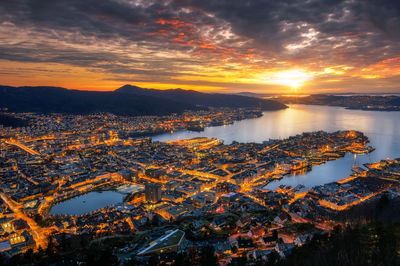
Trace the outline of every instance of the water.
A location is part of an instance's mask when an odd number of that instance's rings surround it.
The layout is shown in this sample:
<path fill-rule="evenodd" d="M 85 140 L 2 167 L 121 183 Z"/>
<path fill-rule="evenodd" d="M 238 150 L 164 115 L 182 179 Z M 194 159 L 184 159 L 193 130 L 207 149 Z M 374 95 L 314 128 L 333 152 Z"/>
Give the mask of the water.
<path fill-rule="evenodd" d="M 116 204 L 121 203 L 125 195 L 114 191 L 103 191 L 99 192 L 91 192 L 59 203 L 52 207 L 49 214 L 58 215 L 82 215 L 103 208 Z"/>
<path fill-rule="evenodd" d="M 239 121 L 231 125 L 207 128 L 202 132 L 181 131 L 170 134 L 164 134 L 153 137 L 153 141 L 165 141 L 203 136 L 222 139 L 226 145 L 233 141 L 244 142 L 260 142 L 270 139 L 281 139 L 306 132 L 322 130 L 329 132 L 340 130 L 357 130 L 363 132 L 369 137 L 370 145 L 377 149 L 369 155 L 357 155 L 357 163 L 361 166 L 365 163 L 375 162 L 383 159 L 400 157 L 400 112 L 388 112 L 372 111 L 350 110 L 340 107 L 301 105 L 290 105 L 289 109 L 271 112 L 264 112 L 262 117 L 258 118 Z M 348 177 L 351 173 L 351 167 L 354 162 L 354 156 L 349 154 L 343 158 L 313 167 L 312 171 L 302 175 L 288 176 L 278 181 L 267 184 L 266 189 L 275 189 L 282 184 L 294 186 L 301 184 L 307 188 L 332 182 Z"/>
<path fill-rule="evenodd" d="M 144 189 L 144 186 L 137 184 L 129 184 L 118 187 L 116 190 L 102 191 L 98 191 L 92 192 L 79 196 L 70 199 L 59 203 L 53 206 L 50 211 L 50 214 L 57 215 L 82 215 L 100 209 L 117 204 L 122 203 L 124 198 L 127 194 L 145 190 Z"/>

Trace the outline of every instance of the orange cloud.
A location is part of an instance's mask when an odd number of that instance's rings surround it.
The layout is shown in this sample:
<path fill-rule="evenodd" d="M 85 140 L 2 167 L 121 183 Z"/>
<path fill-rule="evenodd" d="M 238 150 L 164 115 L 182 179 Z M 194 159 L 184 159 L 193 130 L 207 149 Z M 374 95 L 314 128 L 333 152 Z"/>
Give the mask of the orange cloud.
<path fill-rule="evenodd" d="M 400 75 L 400 55 L 399 57 L 389 58 L 363 68 L 353 74 L 353 76 L 358 77 L 369 79 L 387 78 L 388 77 L 396 76 Z"/>

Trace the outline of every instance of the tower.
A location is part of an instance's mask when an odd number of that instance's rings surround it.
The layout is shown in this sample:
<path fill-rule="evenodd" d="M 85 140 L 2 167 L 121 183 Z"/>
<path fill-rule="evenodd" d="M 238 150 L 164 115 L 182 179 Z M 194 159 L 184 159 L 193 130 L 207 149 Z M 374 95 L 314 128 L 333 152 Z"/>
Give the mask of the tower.
<path fill-rule="evenodd" d="M 161 185 L 158 183 L 146 183 L 145 186 L 145 195 L 146 201 L 150 202 L 155 203 L 161 200 Z"/>

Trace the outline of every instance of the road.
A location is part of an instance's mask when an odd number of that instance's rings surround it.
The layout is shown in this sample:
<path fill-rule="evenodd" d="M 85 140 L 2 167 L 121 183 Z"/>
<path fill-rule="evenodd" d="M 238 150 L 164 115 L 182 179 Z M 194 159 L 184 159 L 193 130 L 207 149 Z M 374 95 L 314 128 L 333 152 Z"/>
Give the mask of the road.
<path fill-rule="evenodd" d="M 21 143 L 14 140 L 12 141 L 6 141 L 5 143 L 7 144 L 16 146 L 31 154 L 32 155 L 39 155 L 41 154 L 37 152 L 26 146 Z"/>
<path fill-rule="evenodd" d="M 290 212 L 289 214 L 291 217 L 293 222 L 298 223 L 308 223 L 312 224 L 316 227 L 322 230 L 327 231 L 331 231 L 336 224 L 331 221 L 322 222 L 320 223 L 313 221 L 314 220 L 304 218 L 294 213 Z"/>
<path fill-rule="evenodd" d="M 0 193 L 0 196 L 4 202 L 8 205 L 13 212 L 14 212 L 15 218 L 25 220 L 31 229 L 32 236 L 36 243 L 36 248 L 43 247 L 41 248 L 46 248 L 48 243 L 48 240 L 47 236 L 52 233 L 53 228 L 42 228 L 37 225 L 35 221 L 26 215 L 22 210 L 22 206 L 23 205 L 19 206 L 15 204 L 8 198 L 2 193 Z"/>

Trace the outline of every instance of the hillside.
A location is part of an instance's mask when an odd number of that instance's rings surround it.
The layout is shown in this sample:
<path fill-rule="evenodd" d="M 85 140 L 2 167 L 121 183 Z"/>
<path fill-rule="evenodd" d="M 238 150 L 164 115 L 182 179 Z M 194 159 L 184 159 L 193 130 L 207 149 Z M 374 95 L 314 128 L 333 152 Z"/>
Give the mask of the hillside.
<path fill-rule="evenodd" d="M 272 100 L 268 100 L 252 97 L 237 95 L 213 93 L 204 93 L 192 90 L 173 89 L 165 90 L 146 89 L 130 85 L 125 85 L 114 92 L 121 94 L 139 95 L 154 96 L 179 102 L 196 105 L 215 107 L 247 108 L 260 108 L 263 110 L 277 110 L 287 108 L 284 104 Z"/>
<path fill-rule="evenodd" d="M 83 114 L 98 112 L 108 112 L 120 115 L 165 115 L 173 113 L 181 113 L 187 110 L 195 110 L 206 109 L 207 107 L 258 108 L 265 110 L 274 110 L 286 108 L 284 104 L 273 101 L 235 95 L 211 94 L 178 89 L 164 90 L 145 89 L 133 86 L 127 85 L 113 91 L 105 92 L 72 90 L 56 87 L 20 87 L 0 86 L 0 108 L 7 108 L 13 112 L 30 112 L 49 113 L 53 112 L 60 113 Z"/>
<path fill-rule="evenodd" d="M 189 104 L 181 103 L 171 100 L 156 97 L 140 95 L 125 95 L 113 92 L 68 90 L 63 88 L 51 87 L 14 87 L 0 86 L 0 107 L 7 107 L 9 111 L 18 112 L 30 112 L 49 113 L 53 112 L 60 113 L 83 114 L 98 112 L 108 112 L 120 115 L 164 115 L 172 113 L 180 113 L 186 110 L 197 110 L 202 108 Z"/>
<path fill-rule="evenodd" d="M 345 96 L 316 94 L 304 97 L 286 96 L 281 96 L 274 99 L 283 103 L 294 104 L 323 105 L 330 106 L 340 106 L 345 107 L 349 109 L 372 110 L 379 111 L 400 111 L 400 97 L 396 96 L 362 95 L 351 95 Z"/>

